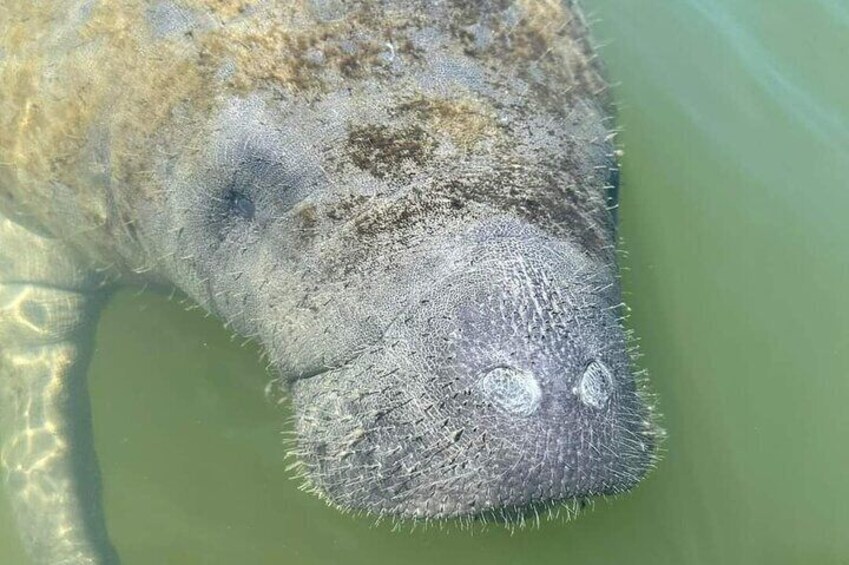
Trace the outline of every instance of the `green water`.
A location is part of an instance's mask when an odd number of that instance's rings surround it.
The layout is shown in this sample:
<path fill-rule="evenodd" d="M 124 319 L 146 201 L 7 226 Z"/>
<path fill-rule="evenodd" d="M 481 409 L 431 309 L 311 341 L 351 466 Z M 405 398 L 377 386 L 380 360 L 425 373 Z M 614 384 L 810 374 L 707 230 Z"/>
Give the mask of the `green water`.
<path fill-rule="evenodd" d="M 396 533 L 367 519 L 342 516 L 303 492 L 284 475 L 280 442 L 281 410 L 263 398 L 268 378 L 255 350 L 232 341 L 216 321 L 155 296 L 120 293 L 105 313 L 90 374 L 97 446 L 104 472 L 106 511 L 112 536 L 127 565 L 154 564 L 613 564 L 849 564 L 849 297 L 849 185 L 849 0 L 585 0 L 615 82 L 625 149 L 621 218 L 626 249 L 624 284 L 644 353 L 669 431 L 664 461 L 632 495 L 604 503 L 571 524 L 553 523 L 511 534 L 497 527 L 471 533 L 433 530 Z M 4 502 L 0 502 L 0 564 L 25 563 Z"/>

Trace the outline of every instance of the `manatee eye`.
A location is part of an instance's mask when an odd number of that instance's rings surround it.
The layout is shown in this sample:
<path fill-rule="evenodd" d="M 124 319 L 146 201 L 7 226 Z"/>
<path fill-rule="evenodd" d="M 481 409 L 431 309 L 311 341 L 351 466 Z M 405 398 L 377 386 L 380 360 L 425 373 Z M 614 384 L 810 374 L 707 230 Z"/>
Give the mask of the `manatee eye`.
<path fill-rule="evenodd" d="M 231 213 L 248 220 L 252 219 L 255 214 L 255 207 L 254 203 L 250 197 L 236 190 L 230 189 L 225 196 L 225 201 Z"/>

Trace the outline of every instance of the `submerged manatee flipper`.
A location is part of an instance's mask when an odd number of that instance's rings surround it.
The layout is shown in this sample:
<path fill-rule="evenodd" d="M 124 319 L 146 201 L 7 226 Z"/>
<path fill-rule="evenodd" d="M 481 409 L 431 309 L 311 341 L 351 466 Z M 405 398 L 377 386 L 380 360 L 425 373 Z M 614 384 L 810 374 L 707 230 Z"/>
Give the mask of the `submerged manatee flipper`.
<path fill-rule="evenodd" d="M 0 214 L 0 462 L 3 478 L 3 488 L 8 494 L 26 549 L 35 562 L 56 565 L 102 565 L 118 563 L 117 555 L 108 540 L 101 506 L 99 472 L 92 442 L 90 408 L 85 376 L 91 349 L 92 331 L 101 300 L 96 277 L 77 267 L 71 253 L 57 240 L 39 235 Z"/>

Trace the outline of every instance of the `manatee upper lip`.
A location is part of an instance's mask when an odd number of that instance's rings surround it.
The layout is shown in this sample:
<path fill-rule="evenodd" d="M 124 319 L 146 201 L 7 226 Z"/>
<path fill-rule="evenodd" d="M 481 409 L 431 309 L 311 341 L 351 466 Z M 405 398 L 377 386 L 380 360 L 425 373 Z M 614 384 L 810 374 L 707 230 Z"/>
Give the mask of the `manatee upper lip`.
<path fill-rule="evenodd" d="M 331 372 L 342 369 L 354 363 L 367 351 L 380 345 L 384 341 L 384 337 L 388 328 L 386 329 L 377 340 L 371 343 L 358 349 L 352 354 L 336 365 L 330 366 L 323 366 L 299 373 L 296 377 L 287 380 L 290 382 L 302 381 L 324 375 Z"/>

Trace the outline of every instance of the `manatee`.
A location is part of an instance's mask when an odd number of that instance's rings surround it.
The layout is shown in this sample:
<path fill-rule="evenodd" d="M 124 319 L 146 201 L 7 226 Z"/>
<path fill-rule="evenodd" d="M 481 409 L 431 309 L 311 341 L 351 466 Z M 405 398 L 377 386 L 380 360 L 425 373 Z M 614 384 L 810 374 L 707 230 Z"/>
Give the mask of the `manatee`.
<path fill-rule="evenodd" d="M 221 319 L 234 333 L 259 342 L 277 376 L 272 384 L 290 398 L 295 416 L 289 451 L 307 487 L 340 509 L 426 522 L 440 519 L 465 524 L 484 518 L 512 523 L 632 488 L 654 464 L 661 433 L 647 386 L 635 368 L 633 341 L 624 327 L 616 258 L 617 157 L 611 96 L 578 7 L 570 0 L 123 0 L 5 0 L 0 20 L 0 424 L 3 480 L 26 548 L 36 564 L 118 563 L 103 517 L 85 374 L 99 311 L 113 289 L 133 285 L 181 294 Z"/>

